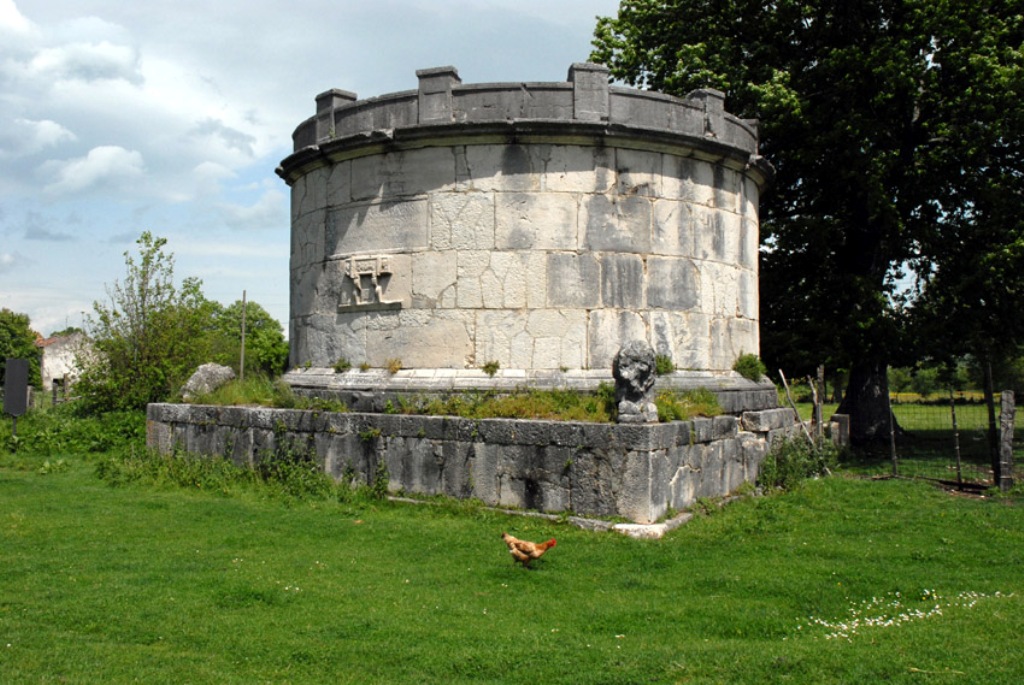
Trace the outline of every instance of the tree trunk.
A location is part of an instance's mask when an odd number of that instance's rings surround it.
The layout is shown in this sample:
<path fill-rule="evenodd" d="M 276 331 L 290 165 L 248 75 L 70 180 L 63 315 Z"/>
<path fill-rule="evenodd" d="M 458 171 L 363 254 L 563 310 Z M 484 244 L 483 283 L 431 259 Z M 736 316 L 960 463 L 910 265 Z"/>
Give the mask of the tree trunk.
<path fill-rule="evenodd" d="M 902 432 L 890 410 L 888 394 L 888 385 L 886 364 L 875 361 L 866 360 L 855 363 L 851 368 L 845 395 L 837 413 L 850 415 L 851 443 L 857 446 L 877 444 L 882 446 L 888 442 L 891 430 L 895 430 L 897 436 Z"/>

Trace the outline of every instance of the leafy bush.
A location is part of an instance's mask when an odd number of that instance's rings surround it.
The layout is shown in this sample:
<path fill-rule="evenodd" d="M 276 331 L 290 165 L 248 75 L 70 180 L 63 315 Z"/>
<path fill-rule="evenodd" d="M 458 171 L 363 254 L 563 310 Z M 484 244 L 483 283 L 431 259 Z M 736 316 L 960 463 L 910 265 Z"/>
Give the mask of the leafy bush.
<path fill-rule="evenodd" d="M 745 378 L 758 383 L 767 371 L 766 367 L 762 361 L 756 354 L 746 353 L 740 355 L 735 362 L 732 369 Z"/>
<path fill-rule="evenodd" d="M 657 375 L 666 375 L 674 372 L 677 368 L 669 355 L 659 354 L 655 358 L 655 371 Z"/>
<path fill-rule="evenodd" d="M 198 279 L 184 279 L 180 289 L 174 285 L 173 269 L 174 258 L 163 251 L 166 240 L 144 232 L 137 242 L 139 249 L 139 261 L 125 251 L 126 277 L 108 287 L 109 303 L 94 302 L 94 316 L 87 317 L 87 326 L 95 350 L 79 355 L 77 363 L 83 370 L 76 387 L 87 407 L 94 411 L 143 409 L 147 403 L 165 401 L 173 396 L 192 372 L 207 359 L 210 352 L 206 330 L 215 306 L 203 297 Z"/>
<path fill-rule="evenodd" d="M 200 279 L 186 278 L 178 288 L 174 281 L 174 257 L 164 251 L 167 240 L 144 232 L 137 241 L 139 256 L 125 252 L 126 276 L 107 288 L 109 302 L 95 302 L 86 323 L 93 345 L 77 354 L 76 363 L 82 370 L 76 386 L 85 406 L 92 411 L 143 409 L 150 402 L 168 401 L 177 396 L 183 384 L 200 365 L 211 360 L 237 368 L 240 358 L 242 313 L 246 321 L 246 370 L 272 377 L 284 370 L 288 352 L 281 325 L 255 302 L 237 302 L 227 307 L 206 299 L 202 292 Z"/>
<path fill-rule="evenodd" d="M 761 487 L 791 490 L 806 479 L 830 474 L 838 466 L 838 449 L 833 443 L 826 441 L 816 444 L 802 435 L 775 440 L 768 454 L 762 463 L 757 481 Z"/>
<path fill-rule="evenodd" d="M 16 437 L 11 434 L 11 424 L 7 422 L 0 423 L 0 444 L 21 457 L 34 457 L 45 459 L 63 456 L 79 456 L 111 451 L 119 451 L 142 448 L 145 440 L 145 413 L 136 411 L 118 411 L 92 415 L 85 415 L 80 407 L 73 404 L 62 404 L 57 406 L 29 412 L 18 420 Z"/>

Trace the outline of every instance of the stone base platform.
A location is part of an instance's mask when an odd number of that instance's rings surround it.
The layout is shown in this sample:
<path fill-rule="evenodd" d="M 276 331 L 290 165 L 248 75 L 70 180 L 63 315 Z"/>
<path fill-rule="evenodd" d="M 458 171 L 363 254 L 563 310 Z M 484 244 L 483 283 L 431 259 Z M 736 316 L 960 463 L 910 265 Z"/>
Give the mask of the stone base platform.
<path fill-rule="evenodd" d="M 338 481 L 371 485 L 385 478 L 390 493 L 414 493 L 476 499 L 488 505 L 601 517 L 622 517 L 639 524 L 656 523 L 674 510 L 683 511 L 698 499 L 724 497 L 756 478 L 762 461 L 774 437 L 793 432 L 799 426 L 794 411 L 781 408 L 658 424 L 609 424 L 503 419 L 474 420 L 447 416 L 423 416 L 152 403 L 147 410 L 147 445 L 163 454 L 185 453 L 227 458 L 239 465 L 251 466 L 273 459 L 311 459 Z"/>

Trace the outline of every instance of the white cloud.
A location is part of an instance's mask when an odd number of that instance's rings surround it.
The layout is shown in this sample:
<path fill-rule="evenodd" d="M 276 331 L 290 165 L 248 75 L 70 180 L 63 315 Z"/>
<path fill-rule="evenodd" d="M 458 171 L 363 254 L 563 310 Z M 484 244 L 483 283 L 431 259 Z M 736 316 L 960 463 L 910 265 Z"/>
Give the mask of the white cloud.
<path fill-rule="evenodd" d="M 64 161 L 49 161 L 44 164 L 42 170 L 44 174 L 56 177 L 54 181 L 46 186 L 46 191 L 51 194 L 75 193 L 110 180 L 123 180 L 141 176 L 144 172 L 143 156 L 138 151 L 128 150 L 118 146 L 99 146 L 90 150 L 86 156 Z"/>
<path fill-rule="evenodd" d="M 0 0 L 0 32 L 7 33 L 26 34 L 31 32 L 33 27 L 30 21 L 21 14 L 13 0 Z"/>
<path fill-rule="evenodd" d="M 291 152 L 291 131 L 315 112 L 314 95 L 335 86 L 355 91 L 364 98 L 417 87 L 415 69 L 453 64 L 466 82 L 564 79 L 569 63 L 587 58 L 594 14 L 614 13 L 619 0 L 378 0 L 312 0 L 291 4 L 273 0 L 251 0 L 242 12 L 232 3 L 84 2 L 80 0 L 0 0 L 0 212 L 0 303 L 31 314 L 34 325 L 62 327 L 81 304 L 71 300 L 103 298 L 103 285 L 121 274 L 122 252 L 144 230 L 175 238 L 174 251 L 182 254 L 180 273 L 203 278 L 208 297 L 233 300 L 243 287 L 283 321 L 288 309 L 289 189 L 273 172 L 278 163 Z"/>
<path fill-rule="evenodd" d="M 29 63 L 28 68 L 36 77 L 54 80 L 78 80 L 90 82 L 100 80 L 123 80 L 134 83 L 140 83 L 139 56 L 134 48 L 124 45 L 118 45 L 105 40 L 98 43 L 72 43 L 40 50 Z"/>
<path fill-rule="evenodd" d="M 288 196 L 279 189 L 275 188 L 266 189 L 256 202 L 250 205 L 222 204 L 220 208 L 225 223 L 230 227 L 235 229 L 252 230 L 287 227 L 289 219 Z"/>
<path fill-rule="evenodd" d="M 75 134 L 60 124 L 48 119 L 38 121 L 20 118 L 16 118 L 6 126 L 0 134 L 0 159 L 31 155 L 64 142 L 71 142 L 77 139 Z"/>
<path fill-rule="evenodd" d="M 12 272 L 24 265 L 31 264 L 31 260 L 26 259 L 24 256 L 16 252 L 0 252 L 0 274 L 7 274 Z"/>

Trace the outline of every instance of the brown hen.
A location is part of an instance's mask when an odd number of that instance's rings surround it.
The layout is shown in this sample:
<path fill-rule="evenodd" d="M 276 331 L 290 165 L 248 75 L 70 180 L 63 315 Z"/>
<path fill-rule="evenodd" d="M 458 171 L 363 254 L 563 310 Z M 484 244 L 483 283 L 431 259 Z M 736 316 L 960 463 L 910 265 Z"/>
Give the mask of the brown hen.
<path fill-rule="evenodd" d="M 508 548 L 515 561 L 522 563 L 524 567 L 529 567 L 529 564 L 532 560 L 540 558 L 548 549 L 556 545 L 556 541 L 553 537 L 545 542 L 537 543 L 518 539 L 505 532 L 501 536 Z"/>

